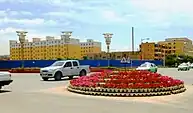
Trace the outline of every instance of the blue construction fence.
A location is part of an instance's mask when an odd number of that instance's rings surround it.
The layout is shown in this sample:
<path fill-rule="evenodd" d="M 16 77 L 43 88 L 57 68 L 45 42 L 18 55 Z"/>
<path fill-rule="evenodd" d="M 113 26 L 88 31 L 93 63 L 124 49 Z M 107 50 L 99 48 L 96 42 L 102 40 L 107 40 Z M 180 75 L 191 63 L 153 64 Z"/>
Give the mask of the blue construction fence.
<path fill-rule="evenodd" d="M 49 66 L 55 62 L 57 60 L 27 60 L 23 61 L 24 63 L 24 67 L 45 67 Z M 1 62 L 0 60 L 0 69 L 6 69 L 17 68 L 22 66 L 22 61 L 20 60 L 16 60 L 18 61 L 14 60 L 15 61 L 11 60 L 7 60 L 9 61 L 2 60 Z M 90 65 L 92 67 L 96 67 L 101 66 L 99 67 L 104 67 L 108 66 L 108 60 L 79 60 L 81 66 L 82 65 Z M 159 60 L 132 60 L 132 62 L 126 65 L 129 67 L 129 66 L 136 67 L 146 62 L 150 62 L 155 64 L 155 65 L 159 66 L 163 65 L 163 61 Z M 123 67 L 126 66 L 119 61 L 121 60 L 110 60 L 109 62 L 110 66 L 117 67 Z"/>

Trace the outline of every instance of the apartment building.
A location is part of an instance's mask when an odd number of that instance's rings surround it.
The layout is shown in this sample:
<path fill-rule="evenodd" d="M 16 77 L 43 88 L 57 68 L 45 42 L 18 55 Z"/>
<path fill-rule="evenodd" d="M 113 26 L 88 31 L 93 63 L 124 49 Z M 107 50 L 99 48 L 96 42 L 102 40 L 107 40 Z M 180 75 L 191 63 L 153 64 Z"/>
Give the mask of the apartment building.
<path fill-rule="evenodd" d="M 81 57 L 87 56 L 89 54 L 97 53 L 101 53 L 101 42 L 97 42 L 91 39 L 87 39 L 87 41 L 85 42 L 80 42 L 81 48 Z"/>
<path fill-rule="evenodd" d="M 101 51 L 101 46 L 100 42 L 95 42 L 94 40 L 88 39 L 87 42 L 80 42 L 80 40 L 75 38 L 74 38 L 61 37 L 61 39 L 57 39 L 54 37 L 48 36 L 47 35 L 46 40 L 42 40 L 39 38 L 33 38 L 31 43 L 26 40 L 26 41 L 24 44 L 24 59 L 27 60 L 44 60 L 59 59 L 57 58 L 64 59 L 68 59 L 66 58 L 73 59 L 82 59 L 85 54 L 88 53 L 97 53 Z M 14 40 L 10 40 L 10 59 L 13 60 L 22 60 L 21 53 L 21 44 Z"/>
<path fill-rule="evenodd" d="M 175 54 L 178 55 L 189 55 L 186 53 L 188 53 L 193 50 L 192 40 L 191 40 L 187 38 L 169 38 L 165 39 L 165 41 L 159 42 L 158 43 L 167 45 L 168 46 L 172 49 L 175 50 Z"/>
<path fill-rule="evenodd" d="M 187 55 L 191 56 L 193 55 L 191 51 L 192 51 L 193 47 L 192 42 L 190 39 L 186 38 L 169 38 L 165 39 L 165 41 L 160 41 L 156 43 L 154 42 L 149 42 L 143 43 L 140 45 L 141 57 L 143 59 L 149 60 L 158 59 L 162 59 L 166 56 L 170 54 L 183 55 Z"/>
<path fill-rule="evenodd" d="M 164 58 L 166 56 L 170 54 L 175 54 L 175 50 L 170 47 L 167 45 L 162 44 L 153 42 L 145 42 L 147 43 L 143 43 L 140 45 L 141 57 L 142 60 L 160 60 Z"/>

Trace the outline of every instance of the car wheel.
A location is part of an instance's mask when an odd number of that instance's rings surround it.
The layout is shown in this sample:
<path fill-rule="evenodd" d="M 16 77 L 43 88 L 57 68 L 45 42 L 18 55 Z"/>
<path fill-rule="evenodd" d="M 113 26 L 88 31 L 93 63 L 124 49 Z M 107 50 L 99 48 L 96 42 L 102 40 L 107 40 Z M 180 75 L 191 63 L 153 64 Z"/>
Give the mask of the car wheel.
<path fill-rule="evenodd" d="M 87 74 L 85 70 L 81 70 L 79 76 L 86 76 L 86 74 Z"/>
<path fill-rule="evenodd" d="M 42 79 L 45 81 L 48 81 L 48 78 L 43 77 Z"/>
<path fill-rule="evenodd" d="M 62 73 L 60 72 L 56 72 L 55 76 L 54 77 L 56 81 L 57 81 L 61 80 L 62 76 Z"/>
<path fill-rule="evenodd" d="M 69 76 L 68 75 L 69 79 L 73 79 L 73 76 Z"/>

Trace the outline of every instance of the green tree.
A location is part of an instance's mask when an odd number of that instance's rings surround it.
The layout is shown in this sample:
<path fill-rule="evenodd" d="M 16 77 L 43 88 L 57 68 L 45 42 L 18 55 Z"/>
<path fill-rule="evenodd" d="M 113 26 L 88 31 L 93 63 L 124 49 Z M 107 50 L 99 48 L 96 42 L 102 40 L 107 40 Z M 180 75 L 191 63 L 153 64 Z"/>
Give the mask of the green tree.
<path fill-rule="evenodd" d="M 88 57 L 87 56 L 83 56 L 83 60 L 88 60 Z"/>
<path fill-rule="evenodd" d="M 166 66 L 171 67 L 173 67 L 177 64 L 178 65 L 184 62 L 189 62 L 193 63 L 193 57 L 192 56 L 182 55 L 177 55 L 179 56 L 175 55 L 169 55 L 166 57 L 165 64 L 166 62 Z"/>

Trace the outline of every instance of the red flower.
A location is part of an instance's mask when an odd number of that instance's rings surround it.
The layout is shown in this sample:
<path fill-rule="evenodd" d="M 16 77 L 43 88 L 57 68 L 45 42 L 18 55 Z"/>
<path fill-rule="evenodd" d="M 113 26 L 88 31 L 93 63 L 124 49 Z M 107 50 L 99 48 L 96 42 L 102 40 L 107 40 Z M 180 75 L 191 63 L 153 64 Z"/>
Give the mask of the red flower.
<path fill-rule="evenodd" d="M 95 87 L 114 88 L 123 88 L 121 89 L 130 88 L 156 88 L 167 87 L 183 84 L 185 83 L 183 81 L 174 79 L 168 76 L 163 76 L 157 73 L 152 73 L 148 71 L 126 71 L 128 72 L 121 71 L 117 73 L 115 73 L 111 71 L 104 70 L 103 72 L 95 73 L 89 76 L 83 76 L 76 79 L 70 81 L 70 84 L 74 86 L 81 87 Z"/>

